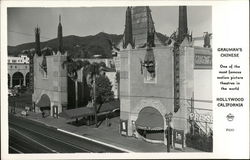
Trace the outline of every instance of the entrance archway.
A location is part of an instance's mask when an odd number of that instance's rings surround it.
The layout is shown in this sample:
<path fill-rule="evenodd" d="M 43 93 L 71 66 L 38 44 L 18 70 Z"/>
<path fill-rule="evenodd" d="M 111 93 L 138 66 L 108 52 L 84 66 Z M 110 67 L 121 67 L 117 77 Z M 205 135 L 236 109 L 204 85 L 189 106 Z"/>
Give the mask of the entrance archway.
<path fill-rule="evenodd" d="M 164 120 L 161 114 L 158 110 L 153 107 L 145 107 L 139 112 L 138 117 L 135 123 L 137 132 L 146 140 L 152 142 L 159 143 L 163 143 L 164 141 Z"/>
<path fill-rule="evenodd" d="M 49 96 L 47 94 L 43 94 L 40 99 L 38 103 L 35 105 L 40 108 L 41 111 L 48 110 L 50 110 L 51 102 Z"/>
<path fill-rule="evenodd" d="M 24 79 L 24 77 L 22 73 L 20 72 L 15 72 L 12 77 L 12 85 L 14 86 L 19 85 L 23 85 Z"/>
<path fill-rule="evenodd" d="M 27 88 L 30 84 L 30 72 L 28 72 L 25 77 L 26 83 Z"/>

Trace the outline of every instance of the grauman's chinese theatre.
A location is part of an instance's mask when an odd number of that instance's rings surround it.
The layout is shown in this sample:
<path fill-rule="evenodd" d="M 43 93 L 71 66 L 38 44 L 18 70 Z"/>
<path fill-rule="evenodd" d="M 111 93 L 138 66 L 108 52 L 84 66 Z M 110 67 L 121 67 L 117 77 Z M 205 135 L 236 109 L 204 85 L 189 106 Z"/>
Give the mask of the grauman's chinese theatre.
<path fill-rule="evenodd" d="M 165 133 L 167 126 L 166 116 L 172 114 L 172 128 L 183 135 L 182 139 L 185 139 L 185 133 L 189 132 L 190 128 L 190 124 L 188 121 L 188 107 L 190 107 L 188 100 L 191 98 L 199 98 L 200 94 L 205 96 L 203 98 L 211 97 L 212 92 L 211 87 L 212 51 L 210 47 L 210 38 L 206 35 L 207 40 L 203 47 L 194 46 L 192 35 L 188 32 L 187 9 L 185 6 L 179 6 L 179 22 L 178 31 L 172 34 L 170 38 L 166 41 L 160 39 L 159 35 L 155 30 L 154 24 L 149 7 L 128 7 L 126 13 L 126 21 L 124 35 L 123 39 L 119 45 L 121 50 L 119 54 L 121 66 L 120 71 L 120 99 L 121 103 L 120 110 L 120 130 L 122 135 L 129 136 L 133 136 L 154 143 L 162 143 L 166 144 L 166 138 Z M 210 86 L 210 90 L 209 88 L 203 86 Z"/>

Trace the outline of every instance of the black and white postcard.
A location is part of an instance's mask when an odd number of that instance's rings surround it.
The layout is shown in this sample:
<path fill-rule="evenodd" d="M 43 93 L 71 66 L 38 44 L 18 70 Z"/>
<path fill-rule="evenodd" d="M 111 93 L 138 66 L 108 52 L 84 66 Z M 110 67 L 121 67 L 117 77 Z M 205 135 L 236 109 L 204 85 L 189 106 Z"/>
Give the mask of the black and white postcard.
<path fill-rule="evenodd" d="M 242 1 L 193 1 L 159 1 L 119 1 L 115 2 L 107 1 L 74 1 L 70 2 L 62 1 L 3 1 L 1 7 L 1 134 L 1 159 L 93 159 L 178 158 L 249 158 L 249 7 L 249 1 Z"/>

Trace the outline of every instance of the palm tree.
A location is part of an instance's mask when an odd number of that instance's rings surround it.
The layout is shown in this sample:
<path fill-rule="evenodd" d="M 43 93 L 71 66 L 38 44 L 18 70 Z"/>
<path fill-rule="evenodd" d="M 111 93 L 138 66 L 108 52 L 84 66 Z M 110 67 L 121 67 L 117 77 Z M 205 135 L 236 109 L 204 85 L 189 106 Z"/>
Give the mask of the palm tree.
<path fill-rule="evenodd" d="M 99 64 L 95 62 L 93 62 L 90 66 L 89 64 L 88 70 L 88 74 L 89 72 L 87 79 L 87 83 L 91 86 L 92 94 L 93 92 L 92 99 L 92 103 L 94 107 L 95 117 L 95 123 L 97 128 L 97 113 L 96 98 L 96 76 L 98 76 L 100 72 L 100 64 Z"/>
<path fill-rule="evenodd" d="M 80 60 L 75 61 L 74 62 L 72 58 L 68 56 L 66 61 L 63 62 L 62 67 L 65 68 L 63 67 L 67 66 L 67 73 L 69 78 L 75 82 L 75 108 L 78 108 L 78 80 L 77 82 L 78 76 L 77 71 L 81 69 L 81 68 L 85 66 L 85 63 L 84 62 Z"/>
<path fill-rule="evenodd" d="M 88 84 L 87 78 L 88 76 L 87 75 L 89 74 L 89 70 L 90 62 L 87 60 L 83 60 L 82 65 L 83 65 L 82 76 L 82 91 L 84 98 L 85 96 L 85 92 L 86 94 L 85 87 L 86 82 Z"/>
<path fill-rule="evenodd" d="M 90 62 L 86 60 L 82 61 L 81 60 L 75 61 L 74 61 L 69 57 L 67 57 L 67 60 L 62 64 L 64 69 L 65 66 L 67 66 L 67 70 L 69 78 L 71 78 L 75 83 L 75 95 L 76 107 L 77 109 L 78 99 L 78 86 L 77 82 L 78 76 L 77 71 L 83 68 L 83 75 L 86 80 L 87 83 L 91 88 L 93 94 L 92 95 L 92 103 L 94 107 L 95 115 L 95 123 L 97 128 L 97 107 L 95 103 L 96 103 L 96 86 L 95 81 L 96 83 L 96 77 L 100 74 L 100 70 L 103 66 L 103 64 L 101 64 L 94 62 L 91 65 Z"/>

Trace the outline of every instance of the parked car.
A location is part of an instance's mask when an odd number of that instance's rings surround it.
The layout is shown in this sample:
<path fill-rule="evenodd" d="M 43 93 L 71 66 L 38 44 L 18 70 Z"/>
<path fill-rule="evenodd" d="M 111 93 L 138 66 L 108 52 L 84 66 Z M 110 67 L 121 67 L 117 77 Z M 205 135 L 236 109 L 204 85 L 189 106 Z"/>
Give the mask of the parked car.
<path fill-rule="evenodd" d="M 22 116 L 27 116 L 27 114 L 28 116 L 27 111 L 23 110 L 21 113 Z"/>
<path fill-rule="evenodd" d="M 17 90 L 15 89 L 8 89 L 8 96 L 13 97 L 15 96 L 19 96 L 19 94 Z"/>

